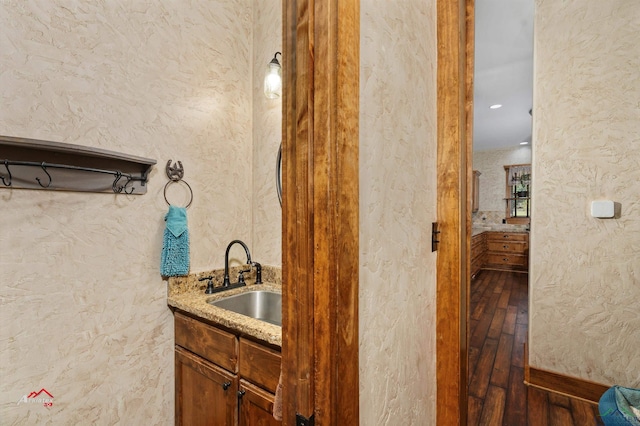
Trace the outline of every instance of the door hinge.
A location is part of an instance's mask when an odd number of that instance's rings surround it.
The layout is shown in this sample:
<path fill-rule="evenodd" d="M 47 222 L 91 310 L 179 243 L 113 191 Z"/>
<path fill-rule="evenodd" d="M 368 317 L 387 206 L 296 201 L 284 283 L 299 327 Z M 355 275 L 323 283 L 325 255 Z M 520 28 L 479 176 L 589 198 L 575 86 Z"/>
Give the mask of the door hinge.
<path fill-rule="evenodd" d="M 305 418 L 305 417 L 298 413 L 296 415 L 296 426 L 314 426 L 314 415 L 312 414 L 309 418 Z"/>
<path fill-rule="evenodd" d="M 432 252 L 437 251 L 439 242 L 440 242 L 439 238 L 439 234 L 442 232 L 439 230 L 439 226 L 437 222 L 433 222 L 432 225 Z"/>

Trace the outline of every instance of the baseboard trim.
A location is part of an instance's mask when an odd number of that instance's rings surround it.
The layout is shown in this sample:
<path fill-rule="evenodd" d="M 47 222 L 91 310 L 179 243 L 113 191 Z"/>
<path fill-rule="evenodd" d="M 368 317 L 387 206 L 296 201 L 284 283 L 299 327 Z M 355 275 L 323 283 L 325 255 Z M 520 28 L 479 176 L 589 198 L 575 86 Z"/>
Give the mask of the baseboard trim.
<path fill-rule="evenodd" d="M 523 274 L 528 274 L 528 270 L 511 269 L 507 267 L 487 266 L 483 266 L 482 265 L 481 270 L 489 270 L 498 271 L 511 272 Z"/>
<path fill-rule="evenodd" d="M 600 398 L 604 392 L 611 387 L 598 383 L 545 370 L 529 366 L 527 361 L 525 365 L 525 384 L 549 391 L 584 400 L 593 403 L 598 404 Z"/>

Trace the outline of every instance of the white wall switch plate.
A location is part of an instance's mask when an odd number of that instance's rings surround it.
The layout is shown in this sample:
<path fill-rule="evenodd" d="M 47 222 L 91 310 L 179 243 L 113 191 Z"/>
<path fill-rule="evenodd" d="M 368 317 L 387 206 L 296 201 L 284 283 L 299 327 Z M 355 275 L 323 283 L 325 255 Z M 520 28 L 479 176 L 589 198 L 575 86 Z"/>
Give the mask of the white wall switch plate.
<path fill-rule="evenodd" d="M 601 200 L 599 201 L 592 201 L 591 206 L 591 215 L 596 218 L 614 218 L 614 202 L 611 200 Z"/>

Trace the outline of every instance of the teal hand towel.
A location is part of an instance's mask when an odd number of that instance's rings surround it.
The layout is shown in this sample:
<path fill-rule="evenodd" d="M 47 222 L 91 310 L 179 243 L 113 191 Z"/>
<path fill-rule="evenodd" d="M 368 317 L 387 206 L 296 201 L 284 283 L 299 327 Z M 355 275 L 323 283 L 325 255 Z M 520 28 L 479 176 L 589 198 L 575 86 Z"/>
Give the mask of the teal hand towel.
<path fill-rule="evenodd" d="M 163 238 L 163 244 L 161 258 L 161 274 L 166 277 L 187 275 L 189 271 L 189 237 L 187 225 L 187 219 L 186 208 L 182 207 L 176 207 L 170 205 L 169 210 L 165 217 L 166 225 Z"/>

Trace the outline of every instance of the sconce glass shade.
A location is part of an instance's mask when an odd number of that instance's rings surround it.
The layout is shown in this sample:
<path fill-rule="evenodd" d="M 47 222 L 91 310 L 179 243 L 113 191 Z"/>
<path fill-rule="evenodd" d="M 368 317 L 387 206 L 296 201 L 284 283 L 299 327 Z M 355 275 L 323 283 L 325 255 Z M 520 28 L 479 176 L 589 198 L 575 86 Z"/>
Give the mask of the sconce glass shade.
<path fill-rule="evenodd" d="M 277 55 L 282 53 L 276 52 L 273 59 L 269 63 L 266 70 L 264 80 L 264 93 L 267 98 L 272 99 L 280 98 L 282 94 L 282 69 L 280 64 L 277 59 Z"/>

